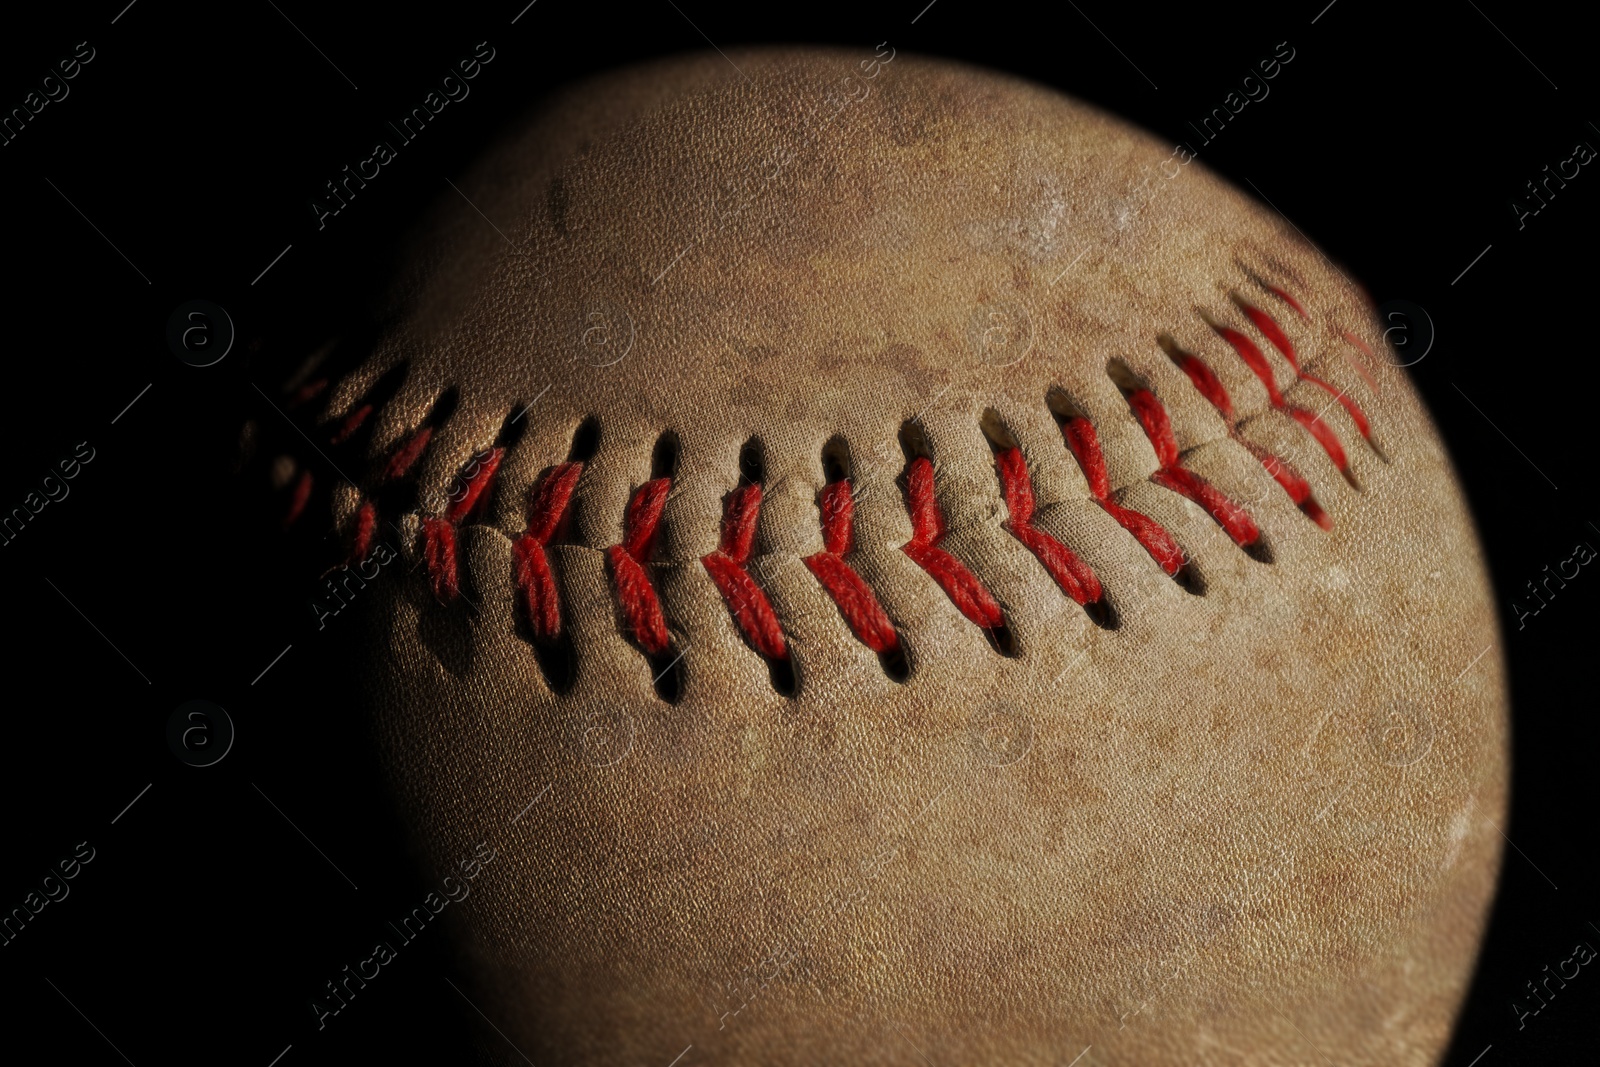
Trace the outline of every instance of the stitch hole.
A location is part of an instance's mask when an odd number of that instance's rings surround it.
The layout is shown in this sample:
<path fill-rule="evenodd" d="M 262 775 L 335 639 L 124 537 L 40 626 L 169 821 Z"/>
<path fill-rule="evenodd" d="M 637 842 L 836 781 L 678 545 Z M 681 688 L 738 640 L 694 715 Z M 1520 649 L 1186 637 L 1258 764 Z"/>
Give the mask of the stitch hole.
<path fill-rule="evenodd" d="M 1202 574 L 1198 568 L 1191 560 L 1183 564 L 1173 576 L 1173 581 L 1191 595 L 1204 596 L 1207 592 L 1207 584 Z"/>
<path fill-rule="evenodd" d="M 656 693 L 666 704 L 675 705 L 681 700 L 683 689 L 683 663 L 685 652 L 676 649 L 670 643 L 665 651 L 655 656 L 646 656 L 652 675 L 652 683 Z"/>
<path fill-rule="evenodd" d="M 920 458 L 933 459 L 931 447 L 925 430 L 915 418 L 903 423 L 899 431 L 898 438 L 904 456 L 908 464 Z"/>
<path fill-rule="evenodd" d="M 1046 394 L 1046 404 L 1059 427 L 1064 426 L 1068 420 L 1075 418 L 1087 418 L 1087 413 L 1060 385 L 1050 387 Z"/>
<path fill-rule="evenodd" d="M 999 654 L 1007 658 L 1017 658 L 1020 654 L 1020 649 L 1016 638 L 1007 621 L 1003 621 L 998 625 L 991 628 L 983 628 L 982 632 L 992 649 Z"/>
<path fill-rule="evenodd" d="M 508 414 L 494 440 L 494 446 L 502 448 L 508 452 L 517 446 L 525 434 L 527 423 L 519 415 L 522 409 L 516 407 Z"/>
<path fill-rule="evenodd" d="M 1017 440 L 1006 425 L 996 409 L 991 407 L 985 409 L 979 420 L 981 430 L 992 450 L 998 452 L 1020 446 Z"/>
<path fill-rule="evenodd" d="M 592 414 L 582 420 L 574 432 L 568 455 L 568 461 L 586 463 L 593 459 L 597 453 L 601 439 L 601 431 L 599 419 Z"/>
<path fill-rule="evenodd" d="M 1109 598 L 1103 596 L 1100 600 L 1088 603 L 1083 605 L 1084 611 L 1095 625 L 1102 629 L 1109 631 L 1114 631 L 1120 628 L 1120 618 Z"/>
<path fill-rule="evenodd" d="M 778 694 L 786 698 L 793 698 L 798 692 L 798 681 L 791 656 L 781 659 L 766 658 L 771 685 Z"/>
<path fill-rule="evenodd" d="M 1106 369 L 1107 375 L 1111 380 L 1125 396 L 1129 393 L 1141 389 L 1149 389 L 1148 384 L 1123 360 L 1119 358 L 1113 358 L 1107 361 Z"/>
<path fill-rule="evenodd" d="M 828 440 L 822 448 L 821 459 L 826 482 L 832 484 L 848 479 L 852 474 L 852 463 L 849 445 L 845 438 L 836 435 Z"/>
<path fill-rule="evenodd" d="M 459 405 L 460 397 L 460 389 L 453 385 L 443 391 L 436 399 L 424 421 L 425 425 L 434 428 L 441 426 L 453 416 Z"/>
<path fill-rule="evenodd" d="M 762 444 L 758 438 L 752 437 L 741 447 L 738 458 L 738 465 L 741 477 L 752 485 L 762 485 L 764 481 L 764 457 Z"/>
<path fill-rule="evenodd" d="M 1257 562 L 1264 564 L 1271 564 L 1275 562 L 1275 557 L 1264 530 L 1254 542 L 1241 547 L 1245 554 Z"/>
<path fill-rule="evenodd" d="M 900 684 L 907 682 L 911 674 L 911 665 L 905 650 L 905 640 L 901 638 L 900 645 L 894 649 L 877 654 L 880 665 L 885 674 L 890 680 Z"/>
<path fill-rule="evenodd" d="M 537 665 L 546 684 L 554 695 L 564 695 L 570 691 L 576 679 L 577 656 L 569 632 L 565 627 L 555 639 L 541 638 L 535 634 L 524 610 L 518 610 L 516 620 L 516 633 L 532 647 Z"/>
<path fill-rule="evenodd" d="M 651 479 L 666 478 L 670 479 L 675 477 L 680 455 L 680 444 L 678 436 L 674 431 L 669 430 L 662 433 L 658 438 L 652 452 L 651 467 Z"/>

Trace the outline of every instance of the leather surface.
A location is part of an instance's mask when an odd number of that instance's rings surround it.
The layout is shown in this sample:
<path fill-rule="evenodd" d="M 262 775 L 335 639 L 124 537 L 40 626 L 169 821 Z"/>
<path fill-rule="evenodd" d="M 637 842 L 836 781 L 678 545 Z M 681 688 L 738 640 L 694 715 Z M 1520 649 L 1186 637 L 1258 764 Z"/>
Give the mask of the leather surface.
<path fill-rule="evenodd" d="M 688 57 L 589 81 L 544 107 L 457 183 L 400 269 L 384 340 L 324 401 L 330 426 L 390 367 L 407 365 L 401 391 L 379 410 L 363 486 L 448 388 L 460 397 L 417 468 L 421 512 L 438 512 L 454 478 L 525 404 L 527 428 L 502 465 L 489 515 L 460 531 L 466 598 L 441 605 L 422 572 L 380 585 L 368 686 L 397 796 L 431 870 L 449 872 L 482 841 L 498 851 L 450 919 L 485 1026 L 479 1056 L 497 1062 L 624 1063 L 689 1064 L 1067 1064 L 1176 1064 L 1430 1064 L 1446 1045 L 1492 897 L 1507 790 L 1505 689 L 1484 565 L 1446 454 L 1361 292 L 1279 215 L 1121 121 L 1028 83 L 958 65 L 864 51 L 771 50 Z M 578 671 L 570 692 L 552 693 L 518 617 L 511 559 L 532 486 L 590 416 L 600 425 L 567 542 L 550 550 Z M 652 574 L 682 660 L 679 702 L 659 698 L 648 661 L 625 636 L 603 557 L 665 431 L 681 449 Z M 799 678 L 795 696 L 779 694 L 703 566 L 750 438 L 764 453 L 766 489 L 752 566 L 782 622 Z M 846 438 L 857 490 L 855 566 L 906 640 L 912 673 L 897 683 L 855 637 L 801 558 L 821 549 L 822 446 Z M 1003 656 L 899 547 L 910 538 L 899 431 L 911 419 L 926 432 L 951 551 L 1005 606 L 1016 654 Z M 980 418 L 992 408 L 1023 448 L 1039 499 L 1036 522 L 1092 565 L 1121 621 L 1098 628 L 1012 535 Z M 1272 563 L 1250 559 L 1201 508 L 1150 482 L 1156 455 L 1106 369 L 1115 357 L 1144 379 L 1169 411 L 1185 463 L 1252 511 L 1271 545 Z M 1094 500 L 1045 399 L 1062 388 L 1096 424 L 1118 500 L 1171 530 L 1203 577 L 1204 596 L 1181 589 Z M 1293 462 L 1334 521 L 1326 532 L 1301 513 L 1156 342 L 1164 333 L 1215 369 L 1239 410 L 1241 436 Z M 1290 402 L 1320 413 L 1344 443 L 1360 492 L 1281 409 L 1201 311 L 1255 339 Z M 1302 381 L 1229 299 L 1233 292 L 1274 315 L 1311 373 L 1348 392 L 1368 414 L 1385 462 L 1329 394 Z M 384 537 L 417 560 L 418 514 L 387 515 Z M 360 497 L 345 486 L 335 513 L 348 524 Z M 1262 284 L 1294 294 L 1305 321 Z"/>

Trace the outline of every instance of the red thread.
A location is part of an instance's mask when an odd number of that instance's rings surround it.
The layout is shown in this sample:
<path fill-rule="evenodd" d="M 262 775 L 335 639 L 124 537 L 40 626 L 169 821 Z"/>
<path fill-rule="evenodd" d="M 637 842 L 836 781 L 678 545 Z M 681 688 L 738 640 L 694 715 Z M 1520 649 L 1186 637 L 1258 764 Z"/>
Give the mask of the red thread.
<path fill-rule="evenodd" d="M 331 443 L 337 445 L 343 443 L 355 433 L 372 413 L 375 408 L 370 404 L 364 404 L 346 417 L 331 437 Z"/>
<path fill-rule="evenodd" d="M 458 567 L 456 526 L 447 519 L 435 516 L 425 516 L 420 519 L 425 562 L 432 590 L 437 599 L 447 602 L 453 600 L 460 592 Z"/>
<path fill-rule="evenodd" d="M 386 482 L 398 480 L 406 476 L 422 455 L 430 441 L 433 430 L 432 426 L 424 426 L 396 448 L 392 453 L 382 473 L 382 480 Z"/>
<path fill-rule="evenodd" d="M 623 543 L 608 548 L 607 556 L 612 566 L 618 600 L 628 631 L 649 655 L 658 655 L 668 648 L 669 637 L 659 599 L 644 568 L 652 553 L 663 508 L 670 489 L 670 478 L 658 478 L 644 483 L 634 493 L 627 508 Z"/>
<path fill-rule="evenodd" d="M 1254 454 L 1268 472 L 1286 492 L 1299 509 L 1325 530 L 1331 530 L 1334 523 L 1313 496 L 1309 482 L 1285 461 L 1265 450 L 1247 442 L 1241 442 Z"/>
<path fill-rule="evenodd" d="M 1034 490 L 1021 448 L 1011 447 L 996 453 L 995 460 L 1010 518 L 1005 527 L 1032 552 L 1063 591 L 1080 605 L 1095 603 L 1103 598 L 1103 588 L 1091 569 L 1060 541 L 1031 526 L 1035 505 Z"/>
<path fill-rule="evenodd" d="M 1291 295 L 1282 289 L 1274 286 L 1267 286 L 1268 290 L 1286 303 L 1304 319 L 1309 321 L 1309 316 L 1299 302 Z"/>
<path fill-rule="evenodd" d="M 489 491 L 504 455 L 504 448 L 496 447 L 470 461 L 466 473 L 459 476 L 462 486 L 460 494 L 452 497 L 441 519 L 425 518 L 423 522 L 424 556 L 436 597 L 446 601 L 452 600 L 459 591 L 456 527 L 478 512 L 489 498 Z"/>
<path fill-rule="evenodd" d="M 907 468 L 906 493 L 913 529 L 913 538 L 901 548 L 915 562 L 932 576 L 959 610 L 970 620 L 984 629 L 995 629 L 1005 622 L 1000 607 L 991 594 L 966 567 L 938 545 L 946 533 L 945 521 L 935 497 L 933 465 L 927 457 L 916 457 Z"/>
<path fill-rule="evenodd" d="M 822 491 L 820 505 L 824 549 L 805 558 L 805 564 L 835 602 L 854 635 L 873 652 L 882 654 L 897 650 L 900 644 L 897 632 L 869 586 L 842 558 L 853 549 L 853 501 L 851 485 L 848 478 L 828 484 Z"/>
<path fill-rule="evenodd" d="M 346 564 L 353 565 L 366 559 L 371 550 L 378 521 L 376 505 L 371 500 L 364 500 L 359 506 L 352 527 L 352 532 Z"/>
<path fill-rule="evenodd" d="M 1087 481 L 1091 491 L 1099 505 L 1139 542 L 1169 576 L 1176 575 L 1184 564 L 1184 555 L 1174 538 L 1156 522 L 1143 514 L 1122 506 L 1111 499 L 1109 475 L 1094 427 L 1088 418 L 1083 416 L 1066 416 L 1062 427 L 1065 438 Z"/>
<path fill-rule="evenodd" d="M 1144 387 L 1127 391 L 1128 402 L 1155 450 L 1160 468 L 1152 477 L 1152 481 L 1181 495 L 1206 509 L 1236 544 L 1243 547 L 1255 544 L 1260 538 L 1260 529 L 1248 512 L 1199 475 L 1184 467 L 1169 417 L 1164 407 L 1151 391 Z"/>
<path fill-rule="evenodd" d="M 1370 347 L 1349 331 L 1343 331 L 1343 336 L 1369 360 L 1375 360 L 1375 355 Z M 1377 391 L 1378 387 L 1376 382 L 1365 366 L 1360 362 L 1353 360 L 1349 360 L 1371 389 Z"/>
<path fill-rule="evenodd" d="M 292 492 L 289 508 L 283 521 L 283 525 L 286 529 L 294 524 L 304 512 L 308 504 L 313 489 L 313 476 L 309 470 L 303 470 L 297 480 Z"/>
<path fill-rule="evenodd" d="M 1227 423 L 1230 435 L 1251 452 L 1303 512 L 1324 529 L 1332 529 L 1332 520 L 1314 498 L 1309 483 L 1294 467 L 1265 449 L 1243 439 L 1238 435 L 1236 415 L 1227 391 L 1215 374 L 1201 359 L 1173 347 L 1169 349 L 1169 355 L 1194 383 L 1197 390 L 1210 401 Z"/>
<path fill-rule="evenodd" d="M 745 484 L 733 491 L 726 499 L 719 548 L 702 558 L 702 563 L 722 594 L 742 632 L 759 653 L 771 659 L 786 659 L 788 654 L 781 626 L 766 594 L 744 568 L 751 551 L 763 493 L 760 484 Z"/>
<path fill-rule="evenodd" d="M 1365 439 L 1371 440 L 1370 426 L 1366 417 L 1358 404 L 1342 390 L 1337 389 L 1328 382 L 1305 373 L 1300 366 L 1294 346 L 1284 331 L 1269 314 L 1242 301 L 1237 302 L 1256 326 L 1283 355 L 1289 363 L 1299 379 L 1322 388 L 1337 400 L 1345 409 Z M 1344 455 L 1341 447 L 1338 455 Z M 1343 470 L 1343 464 L 1336 461 Z"/>
<path fill-rule="evenodd" d="M 424 452 L 433 432 L 432 427 L 425 426 L 395 448 L 385 465 L 379 479 L 379 485 L 404 478 Z M 363 500 L 358 511 L 352 535 L 350 553 L 346 563 L 354 563 L 364 559 L 370 550 L 378 519 L 376 505 L 370 500 Z M 452 597 L 458 586 L 454 573 L 454 541 L 453 536 L 447 555 L 429 555 L 428 543 L 429 533 L 424 525 L 425 554 L 436 591 L 447 589 Z M 368 404 L 345 421 L 358 426 L 372 410 Z M 453 573 L 445 575 L 435 569 L 435 558 L 443 567 L 447 558 Z M 335 437 L 335 444 L 343 438 Z"/>
<path fill-rule="evenodd" d="M 313 381 L 299 388 L 289 399 L 287 407 L 292 409 L 301 405 L 321 394 L 329 384 L 329 379 L 323 378 Z"/>
<path fill-rule="evenodd" d="M 468 464 L 470 472 L 462 480 L 462 493 L 452 500 L 446 511 L 446 517 L 452 522 L 459 524 L 481 510 L 489 498 L 489 492 L 504 456 L 505 450 L 501 447 L 494 447 Z"/>
<path fill-rule="evenodd" d="M 583 463 L 570 462 L 557 465 L 541 479 L 530 496 L 527 529 L 513 547 L 514 581 L 523 596 L 531 628 L 536 638 L 545 641 L 552 641 L 560 635 L 561 627 L 559 596 L 545 548 L 562 530 L 570 501 L 583 468 Z"/>

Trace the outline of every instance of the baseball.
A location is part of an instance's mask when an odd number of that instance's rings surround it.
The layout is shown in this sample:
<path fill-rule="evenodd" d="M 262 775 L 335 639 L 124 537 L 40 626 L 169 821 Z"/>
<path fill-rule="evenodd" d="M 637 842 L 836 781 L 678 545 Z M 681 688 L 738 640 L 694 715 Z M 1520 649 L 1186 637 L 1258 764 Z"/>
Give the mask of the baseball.
<path fill-rule="evenodd" d="M 369 632 L 361 675 L 396 800 L 426 865 L 461 882 L 443 916 L 484 1021 L 474 1055 L 493 1063 L 1170 1065 L 1433 1064 L 1448 1043 L 1494 891 L 1507 789 L 1507 703 L 1485 566 L 1448 457 L 1362 289 L 1272 208 L 1119 119 L 1020 79 L 883 47 L 859 50 L 755 49 L 661 61 L 575 85 L 514 129 L 446 194 L 399 270 L 375 342 L 312 360 L 288 386 L 315 439 L 355 482 L 329 488 L 342 555 L 329 588 L 355 591 Z"/>

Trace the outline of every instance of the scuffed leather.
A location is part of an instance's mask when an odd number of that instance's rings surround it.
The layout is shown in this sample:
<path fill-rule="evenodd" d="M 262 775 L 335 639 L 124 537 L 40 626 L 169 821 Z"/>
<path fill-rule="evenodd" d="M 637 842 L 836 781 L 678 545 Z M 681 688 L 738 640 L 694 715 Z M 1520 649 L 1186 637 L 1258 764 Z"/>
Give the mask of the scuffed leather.
<path fill-rule="evenodd" d="M 390 332 L 325 401 L 332 421 L 396 362 L 410 366 L 401 394 L 380 411 L 365 485 L 446 388 L 461 396 L 419 467 L 423 511 L 523 404 L 529 428 L 505 460 L 488 520 L 461 531 L 467 601 L 434 602 L 422 572 L 377 590 L 368 688 L 397 798 L 430 865 L 443 874 L 484 841 L 498 851 L 452 917 L 473 1000 L 490 1020 L 477 1055 L 503 1063 L 621 1063 L 812 1064 L 1054 1064 L 1106 1065 L 1431 1064 L 1441 1053 L 1469 976 L 1495 881 L 1506 789 L 1506 693 L 1483 560 L 1445 451 L 1403 372 L 1381 357 L 1365 365 L 1344 330 L 1385 351 L 1366 297 L 1278 215 L 1147 136 L 1073 100 L 1006 76 L 902 54 L 872 69 L 873 51 L 751 50 L 678 59 L 595 79 L 551 101 L 457 184 L 397 275 Z M 579 671 L 570 693 L 551 694 L 517 625 L 511 556 L 532 485 L 592 414 L 602 436 L 579 488 L 571 542 L 550 549 Z M 681 457 L 653 575 L 683 659 L 684 699 L 662 703 L 645 660 L 624 637 L 601 553 L 621 539 L 625 505 L 665 430 L 680 435 Z M 752 561 L 793 649 L 800 692 L 780 697 L 703 568 L 748 438 L 763 443 L 768 484 Z M 820 549 L 821 447 L 836 434 L 851 442 L 857 488 L 855 565 L 906 639 L 914 673 L 897 685 L 852 634 L 801 558 Z M 927 431 L 952 551 L 1005 605 L 1019 654 L 1000 656 L 899 547 L 910 538 L 897 433 L 913 417 Z M 1341 437 L 1363 491 L 1355 491 L 1198 313 L 1252 333 L 1230 290 L 1273 313 L 1312 372 L 1358 399 L 1389 456 L 1380 460 L 1333 397 L 1302 382 L 1258 334 L 1289 400 L 1320 413 Z M 1099 630 L 1011 534 L 979 417 L 993 407 L 1023 447 L 1040 501 L 1036 521 L 1095 568 L 1122 622 Z M 1155 454 L 1105 370 L 1115 356 L 1148 381 L 1171 415 L 1185 463 L 1249 508 L 1267 534 L 1275 562 L 1249 560 L 1202 510 L 1150 482 Z M 1120 500 L 1170 529 L 1205 576 L 1205 596 L 1182 591 L 1096 503 L 1044 401 L 1052 385 L 1065 389 L 1096 423 Z M 1293 460 L 1334 520 L 1326 532 L 1300 513 L 1156 344 L 1166 332 L 1227 384 L 1248 438 Z M 1018 361 L 979 343 L 989 325 L 1027 319 L 1032 341 Z M 417 560 L 418 515 L 393 516 L 408 560 Z M 1260 278 L 1297 296 L 1309 323 L 1262 289 Z M 358 496 L 343 489 L 335 513 L 350 522 Z"/>

